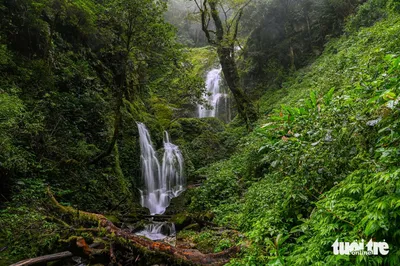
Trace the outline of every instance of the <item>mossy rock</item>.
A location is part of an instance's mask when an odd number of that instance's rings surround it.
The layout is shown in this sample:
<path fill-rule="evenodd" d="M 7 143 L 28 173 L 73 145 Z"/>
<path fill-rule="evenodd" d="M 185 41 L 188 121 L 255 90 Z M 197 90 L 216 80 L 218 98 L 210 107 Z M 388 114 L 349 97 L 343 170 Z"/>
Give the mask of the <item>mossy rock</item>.
<path fill-rule="evenodd" d="M 209 125 L 200 119 L 196 118 L 181 118 L 177 120 L 170 126 L 172 130 L 171 133 L 172 136 L 172 132 L 176 134 L 178 134 L 173 136 L 174 138 L 179 137 L 189 140 L 199 135 L 204 131 L 208 130 L 209 126 Z"/>
<path fill-rule="evenodd" d="M 165 214 L 170 214 L 175 215 L 173 214 L 184 212 L 189 204 L 190 197 L 191 197 L 190 193 L 186 190 L 177 197 L 171 199 L 171 201 L 169 206 L 167 209 Z"/>
<path fill-rule="evenodd" d="M 175 144 L 179 145 L 185 157 L 186 161 L 194 170 L 223 158 L 225 151 L 221 139 L 219 135 L 225 130 L 225 126 L 223 122 L 216 118 L 181 118 L 178 119 L 170 125 L 169 130 L 171 136 Z M 195 171 L 190 171 L 189 176 Z"/>
<path fill-rule="evenodd" d="M 174 223 L 177 230 L 180 230 L 189 225 L 192 223 L 192 218 L 190 214 L 185 212 L 183 213 L 179 213 L 175 215 L 171 218 L 171 222 L 173 222 Z"/>
<path fill-rule="evenodd" d="M 196 168 L 199 168 L 221 159 L 223 159 L 225 155 L 225 150 L 218 135 L 210 131 L 206 131 L 194 139 L 190 144 L 190 149 L 195 154 L 192 157 L 192 162 Z"/>
<path fill-rule="evenodd" d="M 198 223 L 194 223 L 192 224 L 191 224 L 183 228 L 183 230 L 199 231 L 201 230 L 201 228 L 199 224 Z"/>
<path fill-rule="evenodd" d="M 157 97 L 153 97 L 150 99 L 151 105 L 151 111 L 152 111 L 162 127 L 167 128 L 173 118 L 173 107 L 168 104 L 166 100 Z"/>
<path fill-rule="evenodd" d="M 207 123 L 209 127 L 208 126 L 208 130 L 209 130 L 216 133 L 219 132 L 221 132 L 225 130 L 225 125 L 222 120 L 219 119 L 214 117 L 206 117 L 208 118 L 204 118 L 200 119 L 203 120 L 201 121 Z"/>
<path fill-rule="evenodd" d="M 225 125 L 220 119 L 211 117 L 205 118 L 182 118 L 178 119 L 171 124 L 169 128 L 170 132 L 174 132 L 176 134 L 175 137 L 182 137 L 185 139 L 189 140 L 201 134 L 206 131 L 215 132 L 213 133 L 225 131 Z"/>
<path fill-rule="evenodd" d="M 204 212 L 200 214 L 199 217 L 202 220 L 207 221 L 211 221 L 213 220 L 215 216 L 214 213 L 210 212 Z"/>

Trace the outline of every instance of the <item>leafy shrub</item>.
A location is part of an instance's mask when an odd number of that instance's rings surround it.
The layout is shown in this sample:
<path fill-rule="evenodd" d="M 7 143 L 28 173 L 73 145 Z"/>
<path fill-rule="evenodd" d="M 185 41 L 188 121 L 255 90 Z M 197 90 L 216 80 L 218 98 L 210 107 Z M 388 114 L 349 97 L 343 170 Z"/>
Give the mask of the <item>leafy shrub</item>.
<path fill-rule="evenodd" d="M 357 13 L 350 17 L 349 21 L 346 26 L 346 30 L 355 32 L 362 27 L 367 27 L 371 26 L 376 22 L 386 17 L 388 12 L 385 7 L 388 1 L 386 0 L 371 0 L 360 6 Z"/>

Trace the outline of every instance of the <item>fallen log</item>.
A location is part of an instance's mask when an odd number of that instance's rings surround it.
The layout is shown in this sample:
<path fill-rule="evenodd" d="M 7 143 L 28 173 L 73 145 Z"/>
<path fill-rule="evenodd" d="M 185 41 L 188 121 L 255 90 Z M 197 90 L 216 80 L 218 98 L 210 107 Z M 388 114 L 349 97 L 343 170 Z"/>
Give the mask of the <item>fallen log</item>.
<path fill-rule="evenodd" d="M 103 228 L 109 234 L 119 238 L 127 240 L 130 244 L 140 250 L 155 252 L 169 261 L 174 262 L 174 265 L 222 265 L 227 263 L 235 253 L 236 254 L 240 249 L 239 245 L 218 253 L 204 254 L 197 250 L 193 249 L 184 249 L 172 246 L 166 243 L 153 241 L 136 235 L 132 232 L 121 229 L 116 226 L 104 216 L 100 214 L 93 213 L 82 211 L 78 211 L 71 207 L 61 205 L 55 198 L 49 187 L 47 192 L 53 205 L 63 214 L 69 214 L 74 215 L 78 214 L 80 219 L 97 222 L 99 227 Z"/>
<path fill-rule="evenodd" d="M 36 258 L 32 258 L 21 261 L 11 265 L 9 266 L 26 266 L 33 265 L 41 263 L 45 263 L 57 260 L 59 260 L 71 257 L 74 255 L 69 251 L 64 251 L 66 252 L 61 252 L 53 254 L 42 256 Z"/>
<path fill-rule="evenodd" d="M 58 260 L 66 259 L 75 255 L 73 252 L 69 251 L 63 251 L 65 252 L 61 252 L 42 256 L 34 258 L 31 258 L 23 260 L 9 266 L 27 266 L 46 263 Z M 100 247 L 102 243 L 96 242 L 90 245 L 87 245 L 85 240 L 83 238 L 79 237 L 77 237 L 75 245 L 78 250 L 79 248 L 79 253 L 81 253 L 87 256 L 96 254 L 96 252 L 95 248 Z M 82 254 L 77 254 L 80 255 Z"/>

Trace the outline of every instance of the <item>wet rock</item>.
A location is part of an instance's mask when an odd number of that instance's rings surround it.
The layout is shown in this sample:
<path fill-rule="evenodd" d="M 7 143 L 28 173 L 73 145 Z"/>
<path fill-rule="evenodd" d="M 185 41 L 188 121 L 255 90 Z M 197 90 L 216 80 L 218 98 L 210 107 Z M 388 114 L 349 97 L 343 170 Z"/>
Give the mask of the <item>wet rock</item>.
<path fill-rule="evenodd" d="M 331 137 L 331 132 L 333 131 L 329 130 L 328 130 L 326 135 L 324 139 L 325 142 L 332 142 L 333 140 L 332 135 Z"/>
<path fill-rule="evenodd" d="M 379 119 L 371 120 L 367 121 L 366 125 L 370 126 L 371 127 L 372 127 L 378 124 L 381 120 L 381 118 L 377 118 Z"/>

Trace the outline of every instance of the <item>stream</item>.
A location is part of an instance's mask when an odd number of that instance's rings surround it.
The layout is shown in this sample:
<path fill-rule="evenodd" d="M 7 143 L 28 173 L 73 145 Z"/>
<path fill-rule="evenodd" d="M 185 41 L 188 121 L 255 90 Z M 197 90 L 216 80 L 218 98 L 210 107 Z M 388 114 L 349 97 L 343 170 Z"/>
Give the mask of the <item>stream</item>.
<path fill-rule="evenodd" d="M 142 176 L 144 183 L 144 188 L 140 190 L 141 196 L 141 206 L 147 208 L 151 215 L 159 215 L 164 213 L 170 204 L 171 199 L 179 196 L 186 188 L 186 178 L 184 172 L 184 160 L 179 147 L 171 142 L 168 132 L 164 131 L 163 144 L 163 157 L 159 156 L 152 143 L 150 134 L 144 123 L 137 122 L 140 143 Z M 198 105 L 198 118 L 211 117 L 216 117 L 227 122 L 231 120 L 230 103 L 229 95 L 222 85 L 222 68 L 219 66 L 208 71 L 205 82 L 207 91 L 204 97 L 205 105 Z M 176 237 L 175 225 L 170 222 L 157 222 L 150 218 L 148 224 L 141 230 L 135 233 L 153 240 L 162 240 L 168 237 Z"/>

